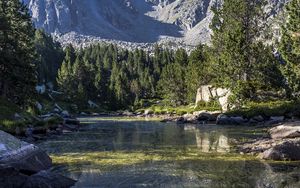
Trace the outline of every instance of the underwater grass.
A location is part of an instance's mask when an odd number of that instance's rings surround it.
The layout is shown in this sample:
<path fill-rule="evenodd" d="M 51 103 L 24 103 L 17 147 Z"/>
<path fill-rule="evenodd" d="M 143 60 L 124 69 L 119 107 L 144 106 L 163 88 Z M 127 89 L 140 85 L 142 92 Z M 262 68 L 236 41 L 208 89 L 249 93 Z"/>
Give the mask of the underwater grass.
<path fill-rule="evenodd" d="M 257 160 L 255 156 L 247 155 L 241 155 L 233 153 L 206 153 L 200 152 L 195 149 L 190 149 L 181 150 L 175 149 L 162 149 L 146 151 L 142 150 L 138 151 L 109 151 L 95 152 L 75 153 L 53 154 L 51 156 L 55 165 L 65 165 L 76 166 L 89 165 L 96 166 L 102 169 L 109 169 L 118 167 L 138 164 L 146 162 L 175 161 L 214 161 L 225 161 L 229 162 L 240 161 L 250 161 Z"/>

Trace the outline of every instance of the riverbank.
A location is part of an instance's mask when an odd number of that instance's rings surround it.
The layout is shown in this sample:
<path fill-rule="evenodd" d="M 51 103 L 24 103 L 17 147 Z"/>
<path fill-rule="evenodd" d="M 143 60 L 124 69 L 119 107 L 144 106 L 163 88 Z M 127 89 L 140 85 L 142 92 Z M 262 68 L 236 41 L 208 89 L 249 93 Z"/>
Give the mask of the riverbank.
<path fill-rule="evenodd" d="M 238 147 L 240 152 L 255 155 L 257 155 L 259 158 L 267 160 L 286 161 L 300 161 L 300 121 L 295 122 L 290 122 L 281 124 L 269 129 L 266 137 L 259 138 L 242 144 Z"/>

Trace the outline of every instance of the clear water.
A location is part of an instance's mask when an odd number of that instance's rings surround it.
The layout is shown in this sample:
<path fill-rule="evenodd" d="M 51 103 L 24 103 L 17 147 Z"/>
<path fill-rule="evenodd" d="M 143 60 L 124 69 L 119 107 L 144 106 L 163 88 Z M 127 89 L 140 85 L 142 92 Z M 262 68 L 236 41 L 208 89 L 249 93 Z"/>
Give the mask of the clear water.
<path fill-rule="evenodd" d="M 81 131 L 60 136 L 56 136 L 38 145 L 43 148 L 52 156 L 55 166 L 53 170 L 79 181 L 74 187 L 200 187 L 263 187 L 267 188 L 278 187 L 300 187 L 300 163 L 280 163 L 260 161 L 251 156 L 244 156 L 237 153 L 235 147 L 238 143 L 264 135 L 264 130 L 257 130 L 252 128 L 208 125 L 186 125 L 166 124 L 153 121 L 131 121 L 119 119 L 115 120 L 107 118 L 84 118 L 80 120 L 84 122 Z"/>

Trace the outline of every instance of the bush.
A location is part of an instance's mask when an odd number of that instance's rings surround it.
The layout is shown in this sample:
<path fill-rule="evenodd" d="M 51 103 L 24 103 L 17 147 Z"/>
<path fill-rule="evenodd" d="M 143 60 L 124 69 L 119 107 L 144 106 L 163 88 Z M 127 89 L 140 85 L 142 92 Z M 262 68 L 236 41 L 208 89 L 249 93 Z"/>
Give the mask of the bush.
<path fill-rule="evenodd" d="M 52 117 L 47 120 L 47 124 L 50 125 L 55 125 L 63 122 L 63 118 L 62 118 L 59 116 L 54 116 L 56 117 Z"/>
<path fill-rule="evenodd" d="M 222 110 L 222 109 L 218 101 L 216 100 L 212 100 L 208 102 L 203 101 L 199 101 L 197 104 L 196 108 L 193 110 L 198 111 L 204 110 L 211 111 L 217 111 Z"/>
<path fill-rule="evenodd" d="M 7 132 L 12 133 L 14 133 L 17 127 L 20 127 L 21 128 L 26 126 L 26 122 L 25 121 L 21 121 L 5 120 L 1 120 L 0 123 L 0 129 Z"/>
<path fill-rule="evenodd" d="M 180 109 L 176 111 L 176 114 L 180 116 L 181 116 L 188 113 L 186 110 L 185 110 Z"/>
<path fill-rule="evenodd" d="M 19 107 L 13 103 L 10 102 L 2 98 L 0 98 L 0 120 L 3 119 L 3 120 L 6 119 L 13 119 L 15 113 L 20 113 L 20 111 L 21 111 Z"/>

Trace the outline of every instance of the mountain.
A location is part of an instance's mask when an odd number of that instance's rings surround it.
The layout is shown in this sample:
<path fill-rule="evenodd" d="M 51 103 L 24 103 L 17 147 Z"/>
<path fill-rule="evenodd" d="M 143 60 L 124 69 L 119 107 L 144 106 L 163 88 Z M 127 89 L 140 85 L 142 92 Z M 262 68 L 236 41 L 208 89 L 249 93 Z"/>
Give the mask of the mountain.
<path fill-rule="evenodd" d="M 37 28 L 43 28 L 46 32 L 50 33 L 59 41 L 63 43 L 72 43 L 76 45 L 86 44 L 97 41 L 102 41 L 118 43 L 121 45 L 147 47 L 151 44 L 157 42 L 175 46 L 194 46 L 200 43 L 208 43 L 210 39 L 210 32 L 209 25 L 213 15 L 211 8 L 215 5 L 220 5 L 222 0 L 23 0 L 28 6 L 32 15 L 33 22 Z M 270 0 L 266 9 L 270 15 L 276 15 L 288 0 Z"/>

